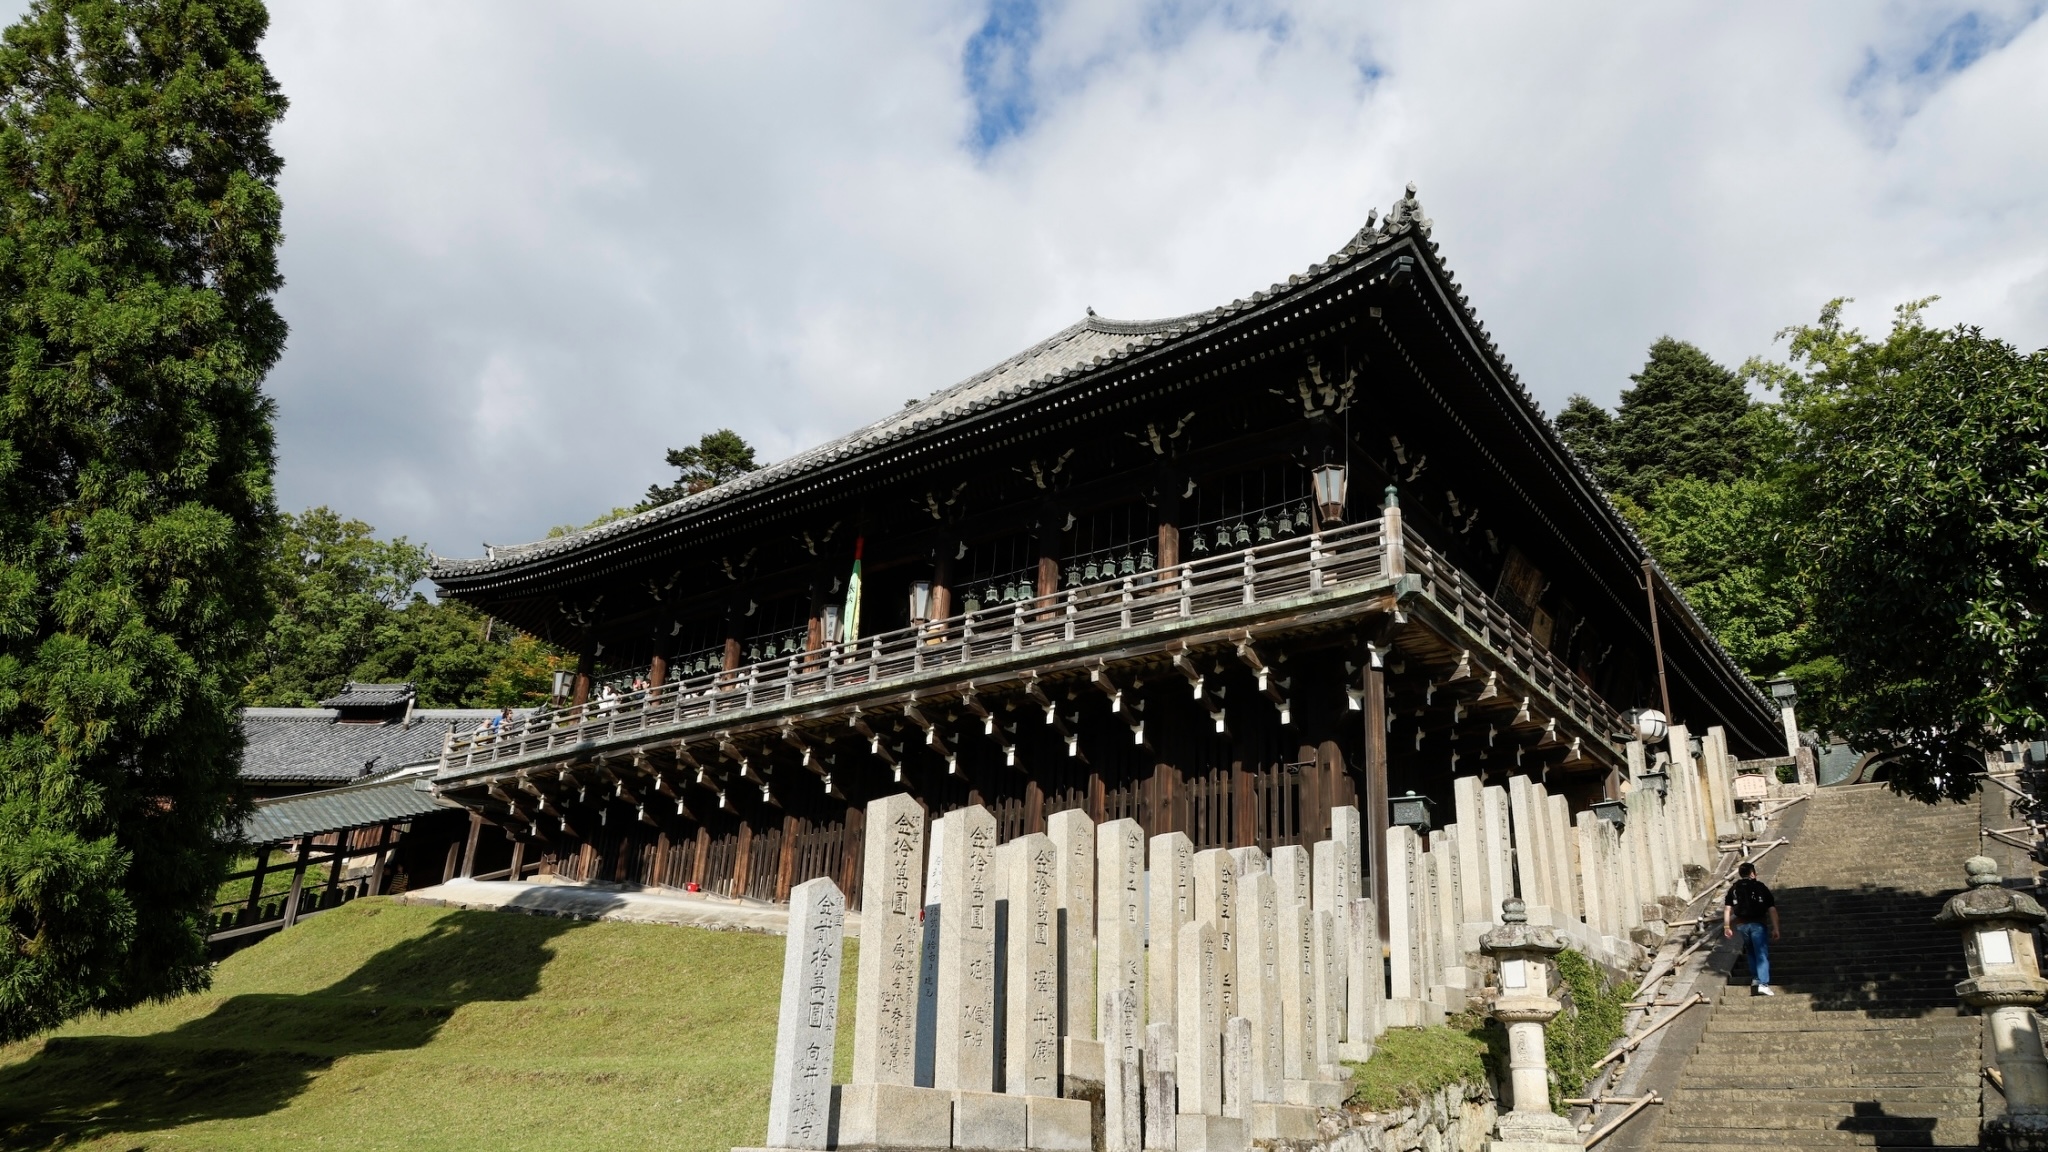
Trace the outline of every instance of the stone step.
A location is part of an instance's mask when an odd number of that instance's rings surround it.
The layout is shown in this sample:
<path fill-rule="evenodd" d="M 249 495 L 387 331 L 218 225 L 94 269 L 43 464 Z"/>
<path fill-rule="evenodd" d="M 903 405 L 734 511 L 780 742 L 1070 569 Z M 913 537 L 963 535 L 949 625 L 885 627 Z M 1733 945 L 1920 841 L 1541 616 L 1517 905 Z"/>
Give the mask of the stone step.
<path fill-rule="evenodd" d="M 1836 1060 L 1913 1059 L 1934 1066 L 1981 1051 L 1981 1043 L 1976 1041 L 1910 1040 L 1817 1046 L 1805 1042 L 1799 1041 L 1768 1043 L 1703 1044 L 1694 1060 L 1768 1058 L 1779 1060 L 1789 1057 Z"/>
<path fill-rule="evenodd" d="M 1667 1129 L 1674 1132 L 1688 1129 L 1743 1128 L 1789 1132 L 1816 1130 L 1849 1133 L 1888 1131 L 1929 1131 L 1933 1122 L 1969 1120 L 1974 1125 L 1977 1119 L 1977 1109 L 1946 1105 L 1933 1106 L 1917 1105 L 1902 1113 L 1856 1111 L 1854 1105 L 1828 1104 L 1820 1111 L 1810 1112 L 1755 1108 L 1749 1109 L 1731 1108 L 1717 1115 L 1709 1111 L 1690 1113 L 1667 1113 L 1665 1118 Z"/>
<path fill-rule="evenodd" d="M 1788 1013 L 1781 1016 L 1762 1013 L 1730 1014 L 1726 1017 L 1713 1020 L 1708 1025 L 1708 1032 L 1752 1032 L 1756 1031 L 1829 1033 L 1840 1032 L 1890 1031 L 1900 1028 L 1899 1024 L 1842 1014 L 1845 1019 L 1831 1020 L 1826 1012 Z M 1945 1021 L 1940 1024 L 1924 1023 L 1929 1031 L 1974 1031 L 1975 1020 L 1960 1017 L 1954 1025 Z"/>
<path fill-rule="evenodd" d="M 1917 1121 L 1892 1127 L 1883 1123 L 1888 1117 L 1854 1117 L 1845 1122 L 1857 1125 L 1860 1130 L 1830 1130 L 1823 1128 L 1774 1129 L 1736 1126 L 1720 1127 L 1665 1126 L 1660 1135 L 1660 1144 L 1711 1144 L 1754 1147 L 1762 1145 L 1776 1146 L 1785 1143 L 1788 1133 L 1803 1147 L 1895 1147 L 1976 1146 L 1979 1122 L 1974 1118 L 1899 1118 Z"/>
<path fill-rule="evenodd" d="M 1681 1091 L 1700 1089 L 1765 1089 L 1788 1090 L 1860 1089 L 1871 1091 L 1892 1088 L 1945 1088 L 1975 1085 L 1981 1077 L 1981 1070 L 1975 1066 L 1960 1070 L 1908 1072 L 1904 1073 L 1846 1070 L 1808 1072 L 1795 1075 L 1762 1070 L 1751 1065 L 1741 1069 L 1695 1071 L 1688 1065 Z"/>
<path fill-rule="evenodd" d="M 1687 1087 L 1666 1109 L 1673 1108 L 1696 1101 L 1713 1106 L 1778 1105 L 1790 1107 L 1808 1104 L 1832 1104 L 1875 1103 L 1902 1114 L 1912 1107 L 1967 1103 L 1970 1109 L 1978 1108 L 1980 1091 L 1973 1077 L 1969 1083 L 1940 1086 L 1884 1087 L 1721 1088 Z"/>
<path fill-rule="evenodd" d="M 1700 1101 L 1684 1100 L 1665 1105 L 1662 1112 L 1668 1123 L 1686 1126 L 1734 1126 L 1741 1121 L 1754 1122 L 1757 1126 L 1790 1129 L 1809 1127 L 1838 1127 L 1842 1120 L 1858 1116 L 1857 1107 L 1877 1103 L 1870 1101 L 1778 1101 L 1745 1105 L 1738 1101 Z M 1881 1114 L 1900 1118 L 1921 1117 L 1977 1117 L 1979 1108 L 1976 1098 L 1910 1102 L 1884 1101 Z"/>

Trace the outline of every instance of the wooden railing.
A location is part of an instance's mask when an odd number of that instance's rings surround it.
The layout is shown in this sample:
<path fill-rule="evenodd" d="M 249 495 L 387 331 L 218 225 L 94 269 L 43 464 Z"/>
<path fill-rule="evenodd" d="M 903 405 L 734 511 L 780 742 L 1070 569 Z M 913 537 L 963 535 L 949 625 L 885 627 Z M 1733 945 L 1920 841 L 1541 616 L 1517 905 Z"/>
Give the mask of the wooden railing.
<path fill-rule="evenodd" d="M 1047 645 L 1074 642 L 1293 599 L 1389 575 L 1381 520 L 1373 520 L 1024 600 L 1015 601 L 726 671 L 705 673 L 613 699 L 543 712 L 451 738 L 442 760 L 443 774 L 547 753 L 554 749 L 791 702 L 831 692 L 952 668 L 965 673 Z M 1408 568 L 1422 575 L 1426 594 L 1508 656 L 1538 687 L 1605 725 L 1614 712 L 1460 572 L 1411 533 L 1404 533 Z"/>
<path fill-rule="evenodd" d="M 1625 729 L 1619 713 L 1494 599 L 1484 593 L 1468 575 L 1430 547 L 1411 528 L 1404 531 L 1407 572 L 1421 578 L 1423 593 L 1483 642 L 1496 650 L 1531 686 L 1573 711 L 1603 735 Z"/>

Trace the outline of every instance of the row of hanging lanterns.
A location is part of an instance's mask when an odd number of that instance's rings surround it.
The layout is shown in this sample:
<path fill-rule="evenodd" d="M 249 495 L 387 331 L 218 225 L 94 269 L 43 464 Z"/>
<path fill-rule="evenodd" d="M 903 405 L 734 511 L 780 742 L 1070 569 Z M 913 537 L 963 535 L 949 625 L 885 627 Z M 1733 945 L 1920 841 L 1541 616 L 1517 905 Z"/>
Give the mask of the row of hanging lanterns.
<path fill-rule="evenodd" d="M 1214 549 L 1221 550 L 1270 542 L 1280 537 L 1286 537 L 1309 528 L 1311 522 L 1308 501 L 1302 500 L 1292 510 L 1282 507 L 1276 518 L 1270 509 L 1261 511 L 1256 521 L 1248 524 L 1242 517 L 1233 524 L 1219 524 L 1214 527 Z M 1204 527 L 1198 526 L 1193 532 L 1190 543 L 1190 554 L 1208 553 L 1213 548 Z"/>
<path fill-rule="evenodd" d="M 1078 560 L 1069 561 L 1065 573 L 1065 587 L 1072 588 L 1087 584 L 1150 572 L 1156 569 L 1156 557 L 1148 543 L 1138 552 L 1125 551 L 1121 557 L 1089 556 L 1084 563 Z"/>

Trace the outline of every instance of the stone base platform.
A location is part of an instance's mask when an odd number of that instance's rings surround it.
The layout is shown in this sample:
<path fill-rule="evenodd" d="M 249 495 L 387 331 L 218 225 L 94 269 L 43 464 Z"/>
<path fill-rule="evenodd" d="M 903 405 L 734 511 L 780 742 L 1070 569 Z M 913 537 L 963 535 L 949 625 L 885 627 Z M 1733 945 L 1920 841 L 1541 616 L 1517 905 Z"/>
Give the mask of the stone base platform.
<path fill-rule="evenodd" d="M 786 935 L 788 906 L 671 889 L 543 881 L 481 881 L 461 879 L 414 890 L 393 898 L 396 902 L 472 910 L 501 911 L 578 920 L 607 920 Z M 844 930 L 848 938 L 858 938 L 859 914 L 847 912 Z"/>

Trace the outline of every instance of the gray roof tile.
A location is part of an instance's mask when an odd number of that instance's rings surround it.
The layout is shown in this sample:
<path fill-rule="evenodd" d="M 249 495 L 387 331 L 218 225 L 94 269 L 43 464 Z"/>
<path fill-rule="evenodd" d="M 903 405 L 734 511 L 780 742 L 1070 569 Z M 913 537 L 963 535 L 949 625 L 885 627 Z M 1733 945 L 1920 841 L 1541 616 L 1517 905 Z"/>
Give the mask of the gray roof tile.
<path fill-rule="evenodd" d="M 356 723 L 342 722 L 337 709 L 252 708 L 243 710 L 242 725 L 246 741 L 240 778 L 256 783 L 342 784 L 397 767 L 437 760 L 447 733 L 466 732 L 487 723 L 497 712 L 489 709 L 413 710 L 410 722 Z"/>
<path fill-rule="evenodd" d="M 428 775 L 418 775 L 258 802 L 242 829 L 248 843 L 259 845 L 411 818 L 453 806 L 434 797 Z"/>

